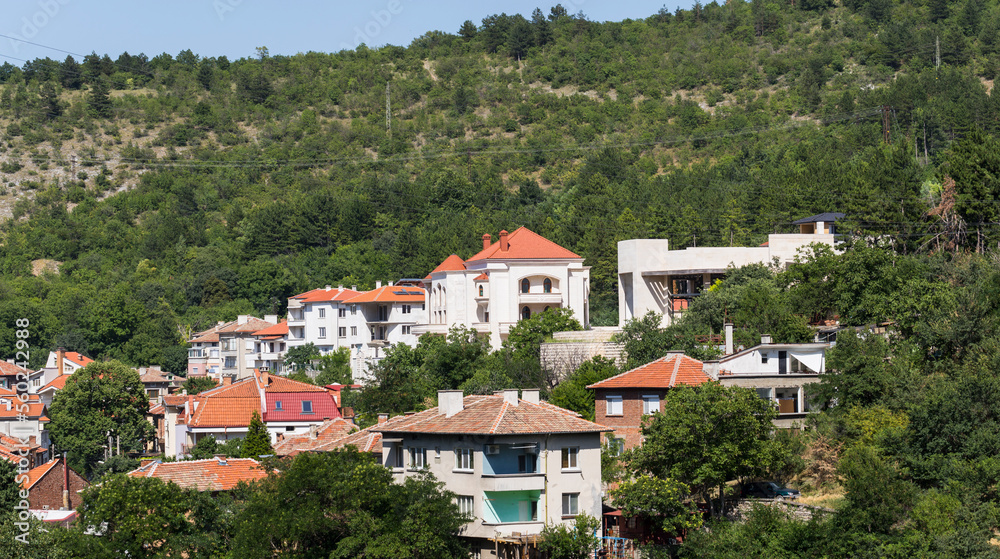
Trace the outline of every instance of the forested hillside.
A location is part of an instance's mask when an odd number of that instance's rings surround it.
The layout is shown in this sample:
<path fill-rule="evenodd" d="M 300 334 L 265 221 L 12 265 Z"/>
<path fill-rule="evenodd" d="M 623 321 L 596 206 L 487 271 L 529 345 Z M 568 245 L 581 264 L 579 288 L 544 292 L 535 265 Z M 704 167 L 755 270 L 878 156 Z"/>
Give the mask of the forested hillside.
<path fill-rule="evenodd" d="M 990 92 L 1000 65 L 1000 3 L 982 0 L 961 3 L 878 0 L 771 2 L 763 0 L 656 13 L 643 20 L 597 23 L 560 8 L 527 15 L 490 15 L 451 32 L 429 32 L 408 46 L 272 57 L 263 46 L 254 56 L 232 61 L 206 53 L 68 56 L 0 66 L 0 193 L 9 216 L 0 229 L 0 349 L 13 356 L 15 318 L 30 318 L 33 366 L 55 345 L 137 365 L 158 364 L 181 371 L 183 334 L 240 313 L 282 313 L 287 296 L 324 284 L 372 286 L 374 281 L 423 276 L 450 253 L 470 257 L 484 234 L 525 225 L 586 257 L 592 268 L 592 317 L 596 324 L 616 324 L 616 241 L 644 236 L 669 238 L 673 247 L 760 244 L 770 232 L 791 230 L 791 220 L 824 211 L 845 211 L 852 231 L 902 253 L 988 248 L 997 242 L 1000 103 Z M 58 275 L 43 271 L 45 259 L 58 262 Z"/>

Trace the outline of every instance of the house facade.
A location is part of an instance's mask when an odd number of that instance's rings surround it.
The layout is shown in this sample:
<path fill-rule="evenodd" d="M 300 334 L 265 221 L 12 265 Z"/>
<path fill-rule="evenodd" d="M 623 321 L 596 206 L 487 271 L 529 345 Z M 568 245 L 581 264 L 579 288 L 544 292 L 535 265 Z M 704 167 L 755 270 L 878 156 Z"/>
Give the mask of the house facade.
<path fill-rule="evenodd" d="M 497 242 L 493 242 L 489 234 L 483 235 L 483 249 L 465 261 L 456 255 L 450 256 L 425 279 L 428 285 L 426 303 L 428 311 L 427 322 L 416 329 L 419 334 L 446 334 L 451 327 L 461 325 L 488 336 L 493 347 L 499 349 L 514 323 L 548 309 L 567 308 L 572 310 L 576 319 L 586 328 L 589 324 L 589 268 L 582 257 L 522 226 L 513 232 L 501 231 Z"/>
<path fill-rule="evenodd" d="M 220 321 L 218 324 L 207 330 L 195 334 L 193 338 L 189 340 L 187 376 L 191 377 L 198 376 L 210 376 L 214 378 L 219 378 L 222 366 L 222 362 L 218 329 L 228 324 Z"/>
<path fill-rule="evenodd" d="M 217 329 L 222 363 L 220 373 L 221 377 L 230 377 L 236 380 L 249 378 L 253 375 L 259 352 L 259 342 L 255 336 L 256 332 L 276 326 L 278 322 L 276 315 L 267 315 L 263 320 L 249 315 L 239 315 L 236 321 L 228 323 Z"/>
<path fill-rule="evenodd" d="M 29 493 L 29 508 L 33 510 L 60 510 L 69 511 L 74 510 L 82 504 L 81 491 L 90 485 L 87 481 L 66 464 L 64 458 L 59 457 L 30 469 L 27 474 L 27 479 L 23 481 L 21 487 Z"/>
<path fill-rule="evenodd" d="M 354 285 L 349 290 L 339 285 L 336 289 L 328 285 L 323 288 L 313 290 L 288 298 L 288 330 L 287 343 L 289 348 L 313 343 L 323 355 L 342 347 L 350 347 L 348 336 L 351 326 L 357 328 L 356 309 L 352 316 L 347 313 L 349 308 L 344 302 L 362 294 Z"/>
<path fill-rule="evenodd" d="M 669 352 L 665 357 L 586 387 L 595 391 L 595 421 L 612 429 L 613 444 L 622 450 L 642 445 L 642 426 L 647 417 L 661 410 L 663 399 L 671 388 L 682 385 L 695 386 L 713 380 L 704 370 L 704 364 L 679 352 Z"/>
<path fill-rule="evenodd" d="M 423 471 L 429 471 L 457 496 L 459 508 L 474 519 L 464 527 L 463 536 L 468 538 L 475 556 L 493 558 L 501 545 L 525 546 L 540 533 L 545 524 L 570 524 L 575 516 L 586 513 L 599 519 L 602 508 L 601 461 L 601 434 L 608 428 L 585 420 L 576 413 L 539 401 L 538 390 L 524 390 L 520 399 L 516 389 L 503 391 L 491 396 L 465 396 L 459 391 L 439 391 L 437 407 L 375 426 L 370 430 L 382 434 L 382 463 L 391 470 L 396 481 L 400 482 Z"/>
<path fill-rule="evenodd" d="M 355 381 L 363 382 L 367 377 L 368 369 L 385 357 L 385 351 L 389 346 L 400 343 L 412 346 L 417 345 L 418 337 L 415 327 L 426 322 L 425 289 L 406 283 L 391 283 L 384 287 L 379 283 L 374 290 L 363 293 L 345 301 L 349 321 L 346 326 L 341 328 L 337 335 L 346 334 L 345 342 L 351 349 L 351 366 Z"/>
<path fill-rule="evenodd" d="M 825 343 L 790 344 L 772 343 L 769 336 L 764 336 L 759 345 L 723 357 L 718 360 L 705 362 L 705 371 L 725 386 L 739 386 L 755 390 L 760 397 L 775 403 L 779 416 L 774 422 L 777 427 L 792 428 L 801 426 L 806 416 L 811 410 L 808 385 L 818 383 L 826 367 L 826 352 L 832 345 Z"/>
<path fill-rule="evenodd" d="M 794 234 L 773 234 L 768 236 L 768 242 L 759 247 L 691 247 L 681 250 L 669 250 L 669 241 L 665 239 L 638 239 L 619 241 L 618 246 L 619 302 L 619 325 L 624 326 L 630 319 L 639 318 L 652 311 L 662 315 L 662 325 L 667 326 L 687 309 L 690 300 L 712 285 L 718 279 L 723 278 L 731 266 L 738 267 L 754 263 L 770 263 L 776 259 L 782 266 L 791 263 L 800 250 L 814 243 L 835 246 L 835 221 L 845 216 L 839 213 L 825 213 L 795 221 L 801 230 Z"/>

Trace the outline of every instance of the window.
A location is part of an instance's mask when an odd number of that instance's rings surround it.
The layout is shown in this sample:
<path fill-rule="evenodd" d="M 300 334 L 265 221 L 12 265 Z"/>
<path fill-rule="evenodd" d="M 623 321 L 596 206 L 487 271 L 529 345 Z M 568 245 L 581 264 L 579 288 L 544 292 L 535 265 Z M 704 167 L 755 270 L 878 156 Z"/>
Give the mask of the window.
<path fill-rule="evenodd" d="M 32 381 L 32 385 L 36 387 L 40 386 L 40 378 L 36 378 Z"/>
<path fill-rule="evenodd" d="M 324 327 L 320 327 L 319 330 L 318 337 L 321 338 L 326 338 L 326 328 Z"/>
<path fill-rule="evenodd" d="M 338 318 L 342 318 L 346 317 L 346 308 L 340 307 L 338 309 Z"/>
<path fill-rule="evenodd" d="M 526 306 L 524 307 L 523 307 L 521 315 L 522 319 L 526 320 L 530 318 L 531 314 L 530 309 Z"/>
<path fill-rule="evenodd" d="M 281 411 L 283 410 L 282 405 L 282 401 L 278 400 L 279 401 L 275 401 L 275 411 Z"/>
<path fill-rule="evenodd" d="M 401 310 L 402 314 L 407 314 L 411 313 L 412 306 L 408 304 L 405 304 L 401 305 Z"/>
<path fill-rule="evenodd" d="M 622 396 L 618 395 L 610 395 L 606 397 L 606 415 L 613 416 L 623 415 L 623 403 Z"/>
<path fill-rule="evenodd" d="M 562 469 L 565 470 L 578 469 L 578 459 L 579 447 L 565 447 L 561 449 Z"/>
<path fill-rule="evenodd" d="M 607 436 L 607 445 L 610 452 L 612 456 L 620 456 L 624 450 L 624 445 L 625 441 L 624 438 L 619 438 L 612 435 Z"/>
<path fill-rule="evenodd" d="M 412 448 L 412 447 L 407 450 L 409 450 L 409 468 L 414 470 L 417 469 L 422 469 L 426 467 L 426 448 Z"/>
<path fill-rule="evenodd" d="M 403 447 L 400 445 L 396 445 L 393 451 L 394 459 L 394 463 L 393 467 L 398 468 L 404 468 L 404 460 Z"/>
<path fill-rule="evenodd" d="M 352 315 L 356 315 L 357 311 L 357 305 L 355 304 L 351 306 L 351 313 Z"/>
<path fill-rule="evenodd" d="M 518 469 L 519 473 L 536 473 L 537 456 L 534 454 L 523 454 L 518 456 Z"/>
<path fill-rule="evenodd" d="M 405 335 L 410 335 L 412 330 L 412 326 L 408 325 L 404 325 L 403 327 L 402 325 L 402 334 Z"/>
<path fill-rule="evenodd" d="M 472 471 L 474 468 L 474 459 L 473 450 L 468 448 L 455 449 L 455 470 L 466 471 Z"/>
<path fill-rule="evenodd" d="M 562 516 L 574 516 L 578 514 L 579 506 L 578 502 L 579 498 L 579 493 L 562 493 Z"/>
<path fill-rule="evenodd" d="M 484 286 L 480 285 L 478 289 L 479 293 L 479 297 L 483 297 L 484 295 Z"/>
<path fill-rule="evenodd" d="M 358 335 L 358 331 L 356 326 L 352 326 L 351 329 L 351 336 L 356 336 Z"/>
<path fill-rule="evenodd" d="M 761 352 L 761 363 L 763 364 L 767 364 L 768 362 L 769 357 L 768 353 Z"/>
<path fill-rule="evenodd" d="M 194 367 L 193 370 L 193 374 L 197 375 L 199 371 L 199 369 L 198 367 Z"/>
<path fill-rule="evenodd" d="M 547 278 L 545 278 L 543 282 L 543 292 L 546 293 L 551 293 L 552 291 L 552 283 L 551 279 Z"/>
<path fill-rule="evenodd" d="M 236 366 L 236 361 L 235 357 L 226 357 L 225 360 L 224 364 L 224 368 L 235 368 Z"/>
<path fill-rule="evenodd" d="M 460 496 L 455 497 L 461 514 L 468 517 L 474 517 L 474 498 L 471 496 Z"/>
<path fill-rule="evenodd" d="M 318 317 L 321 318 L 325 318 L 326 314 L 326 309 L 324 308 L 319 308 L 318 311 Z"/>
<path fill-rule="evenodd" d="M 347 333 L 347 328 L 345 327 L 339 327 L 338 330 L 338 335 L 341 339 L 342 338 L 346 337 Z"/>
<path fill-rule="evenodd" d="M 526 278 L 521 281 L 521 293 L 529 293 L 530 287 L 530 281 Z"/>
<path fill-rule="evenodd" d="M 313 413 L 313 409 L 312 402 L 307 400 L 301 402 L 302 406 L 302 413 L 307 414 L 309 414 Z"/>
<path fill-rule="evenodd" d="M 643 414 L 647 415 L 659 412 L 660 410 L 660 400 L 658 395 L 643 395 Z"/>

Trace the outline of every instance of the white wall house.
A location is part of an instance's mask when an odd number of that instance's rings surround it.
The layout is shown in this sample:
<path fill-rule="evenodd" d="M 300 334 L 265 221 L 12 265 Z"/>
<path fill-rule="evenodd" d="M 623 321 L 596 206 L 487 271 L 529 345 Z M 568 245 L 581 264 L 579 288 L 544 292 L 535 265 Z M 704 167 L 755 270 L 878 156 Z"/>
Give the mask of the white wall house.
<path fill-rule="evenodd" d="M 288 348 L 313 343 L 323 355 L 342 347 L 350 347 L 348 336 L 351 326 L 357 326 L 356 322 L 349 314 L 349 307 L 344 302 L 362 294 L 354 285 L 350 290 L 340 286 L 334 288 L 328 285 L 323 288 L 313 290 L 288 298 Z"/>
<path fill-rule="evenodd" d="M 825 343 L 788 344 L 771 343 L 769 336 L 763 336 L 761 344 L 723 357 L 717 360 L 704 362 L 704 371 L 725 386 L 739 386 L 754 389 L 760 397 L 774 403 L 780 413 L 774 424 L 779 427 L 793 427 L 801 424 L 811 409 L 809 401 L 808 385 L 819 382 L 820 375 L 826 371 L 826 352 L 832 345 Z"/>
<path fill-rule="evenodd" d="M 407 283 L 400 283 L 383 286 L 378 281 L 376 289 L 363 293 L 345 301 L 346 322 L 336 333 L 344 347 L 351 347 L 351 365 L 354 382 L 365 382 L 369 368 L 385 357 L 385 348 L 400 343 L 416 347 L 418 342 L 417 325 L 426 323 L 427 317 L 424 289 Z"/>
<path fill-rule="evenodd" d="M 460 325 L 488 335 L 492 346 L 497 349 L 506 338 L 512 326 L 522 319 L 551 308 L 569 308 L 585 328 L 589 326 L 589 268 L 582 257 L 521 226 L 512 233 L 501 230 L 498 242 L 491 242 L 491 235 L 483 235 L 483 250 L 465 261 L 456 255 L 450 256 L 426 278 L 428 321 L 415 330 L 420 334 L 446 334 L 451 327 Z"/>
<path fill-rule="evenodd" d="M 438 407 L 375 426 L 370 430 L 382 433 L 382 461 L 399 483 L 427 469 L 443 482 L 446 489 L 455 493 L 461 510 L 473 518 L 461 533 L 468 538 L 474 557 L 497 557 L 496 549 L 506 558 L 504 544 L 519 548 L 530 543 L 547 524 L 571 524 L 579 513 L 601 518 L 602 500 L 600 437 L 607 428 L 585 420 L 577 414 L 539 401 L 538 390 L 524 390 L 519 400 L 517 389 L 503 391 L 491 396 L 463 396 L 462 391 L 441 391 L 438 395 Z"/>
<path fill-rule="evenodd" d="M 687 308 L 689 301 L 716 280 L 722 278 L 730 266 L 738 267 L 754 263 L 769 263 L 776 259 L 783 265 L 791 263 L 802 248 L 814 243 L 819 243 L 833 246 L 835 241 L 835 221 L 845 215 L 838 213 L 824 213 L 793 222 L 801 228 L 797 234 L 771 234 L 763 247 L 691 247 L 681 250 L 669 250 L 669 241 L 665 239 L 635 239 L 618 242 L 619 304 L 619 325 L 623 327 L 628 320 L 642 317 L 651 310 L 663 316 L 661 325 L 666 326 Z"/>

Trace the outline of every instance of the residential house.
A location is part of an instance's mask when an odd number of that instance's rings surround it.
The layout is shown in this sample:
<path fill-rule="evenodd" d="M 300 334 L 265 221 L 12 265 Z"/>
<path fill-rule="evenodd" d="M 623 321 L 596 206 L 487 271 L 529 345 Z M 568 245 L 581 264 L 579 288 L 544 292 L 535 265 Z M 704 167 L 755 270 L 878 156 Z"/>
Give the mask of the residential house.
<path fill-rule="evenodd" d="M 5 361 L 0 361 L 0 388 L 15 390 L 18 384 L 22 384 L 20 390 L 22 392 L 29 392 L 29 381 L 30 371 L 15 364 L 12 359 Z"/>
<path fill-rule="evenodd" d="M 30 510 L 53 511 L 57 510 L 70 511 L 74 510 L 82 504 L 81 491 L 89 486 L 89 482 L 68 466 L 63 457 L 57 457 L 45 463 L 31 468 L 27 473 L 27 478 L 21 485 L 22 490 L 27 490 L 29 494 L 28 500 Z"/>
<path fill-rule="evenodd" d="M 807 386 L 818 382 L 821 374 L 825 373 L 825 354 L 832 344 L 822 343 L 788 344 L 773 343 L 770 336 L 764 335 L 759 345 L 738 352 L 732 353 L 732 342 L 727 343 L 728 354 L 719 359 L 705 363 L 705 371 L 725 386 L 739 386 L 754 389 L 761 398 L 774 402 L 780 416 L 774 421 L 776 427 L 787 428 L 800 427 L 811 408 Z M 732 325 L 726 325 L 727 339 L 731 340 Z"/>
<path fill-rule="evenodd" d="M 211 435 L 217 440 L 223 441 L 246 436 L 253 412 L 259 413 L 271 436 L 272 444 L 276 443 L 278 433 L 287 436 L 308 433 L 311 426 L 320 424 L 329 419 L 341 417 L 331 392 L 323 388 L 263 372 L 254 371 L 252 376 L 235 382 L 224 376 L 223 385 L 196 395 L 164 397 L 164 452 L 167 457 L 182 456 L 204 436 Z"/>
<path fill-rule="evenodd" d="M 264 320 L 247 315 L 239 315 L 236 321 L 231 322 L 219 327 L 216 331 L 219 337 L 220 355 L 222 359 L 222 367 L 219 374 L 223 377 L 230 377 L 236 380 L 252 377 L 259 352 L 259 341 L 255 336 L 256 332 L 278 325 L 277 315 L 266 315 Z"/>
<path fill-rule="evenodd" d="M 666 356 L 641 366 L 586 387 L 595 391 L 595 421 L 613 429 L 613 443 L 621 450 L 642 445 L 642 429 L 644 418 L 661 410 L 662 402 L 668 390 L 681 385 L 695 386 L 713 380 L 704 370 L 704 364 L 679 352 L 669 352 Z"/>
<path fill-rule="evenodd" d="M 344 302 L 362 294 L 354 285 L 349 290 L 339 285 L 336 289 L 328 285 L 323 288 L 313 290 L 288 298 L 288 334 L 287 343 L 289 348 L 313 343 L 323 355 L 342 347 L 351 347 L 348 334 L 351 328 L 357 329 L 359 323 L 356 318 L 357 308 L 349 313 L 350 307 Z"/>
<path fill-rule="evenodd" d="M 251 482 L 258 481 L 267 477 L 267 472 L 256 460 L 248 458 L 228 458 L 221 455 L 210 459 L 164 463 L 159 460 L 145 461 L 138 469 L 131 471 L 126 475 L 137 478 L 157 478 L 167 483 L 172 482 L 184 489 L 193 488 L 200 492 L 208 491 L 214 493 L 233 490 L 240 481 Z"/>
<path fill-rule="evenodd" d="M 487 557 L 506 552 L 505 546 L 523 547 L 533 542 L 546 524 L 569 524 L 576 515 L 585 513 L 599 518 L 602 510 L 601 466 L 601 434 L 608 428 L 582 419 L 579 414 L 539 401 L 538 390 L 524 390 L 520 399 L 516 389 L 503 391 L 491 396 L 463 396 L 462 391 L 442 391 L 438 393 L 438 407 L 374 426 L 371 430 L 382 434 L 382 463 L 391 470 L 397 483 L 428 470 L 456 495 L 460 510 L 474 519 L 465 526 L 462 535 L 469 539 L 474 556 Z"/>
<path fill-rule="evenodd" d="M 384 287 L 377 281 L 376 289 L 360 294 L 343 302 L 345 310 L 349 311 L 347 325 L 338 327 L 337 336 L 344 338 L 344 343 L 351 347 L 351 368 L 356 381 L 366 378 L 369 368 L 385 357 L 386 347 L 400 343 L 415 346 L 419 335 L 413 330 L 416 326 L 426 322 L 425 289 L 406 283 L 390 283 Z"/>
<path fill-rule="evenodd" d="M 49 452 L 47 447 L 41 446 L 36 438 L 30 436 L 22 439 L 0 434 L 0 459 L 10 461 L 21 468 L 30 469 L 47 462 Z"/>
<path fill-rule="evenodd" d="M 160 401 L 163 397 L 179 389 L 183 382 L 181 377 L 178 377 L 171 373 L 163 371 L 159 366 L 151 366 L 137 368 L 138 372 L 148 398 L 152 402 Z"/>
<path fill-rule="evenodd" d="M 7 389 L 0 389 L 0 433 L 19 440 L 33 440 L 43 447 L 48 448 L 50 444 L 48 433 L 46 427 L 49 420 L 47 416 L 47 407 L 37 394 L 23 394 L 18 395 L 15 391 Z"/>
<path fill-rule="evenodd" d="M 60 347 L 55 351 L 49 353 L 45 367 L 37 371 L 31 372 L 29 376 L 29 392 L 36 393 L 58 377 L 71 374 L 93 362 L 93 360 L 77 352 L 67 351 Z"/>
<path fill-rule="evenodd" d="M 293 456 L 301 452 L 314 451 L 321 447 L 344 438 L 359 430 L 356 424 L 341 417 L 322 422 L 324 423 L 317 425 L 311 425 L 308 434 L 286 437 L 282 434 L 278 434 L 278 442 L 274 446 L 274 453 L 278 456 Z"/>
<path fill-rule="evenodd" d="M 792 262 L 800 250 L 814 243 L 833 246 L 835 242 L 835 222 L 845 216 L 840 213 L 824 213 L 793 222 L 801 228 L 798 234 L 769 234 L 768 242 L 759 247 L 691 247 L 681 250 L 669 250 L 669 241 L 665 239 L 638 239 L 619 241 L 618 246 L 619 302 L 619 325 L 623 327 L 628 320 L 642 317 L 651 310 L 662 316 L 662 326 L 668 325 L 687 309 L 690 300 L 712 285 L 716 280 L 724 277 L 730 265 L 738 267 L 753 263 L 770 263 L 776 259 L 784 266 Z"/>
<path fill-rule="evenodd" d="M 220 322 L 210 329 L 197 333 L 189 340 L 187 377 L 206 376 L 219 377 L 223 362 L 221 355 L 220 341 L 218 330 L 230 323 Z"/>
<path fill-rule="evenodd" d="M 270 373 L 280 374 L 285 372 L 285 360 L 289 330 L 287 320 L 280 322 L 276 325 L 254 332 L 253 335 L 256 340 L 254 344 L 254 349 L 256 353 L 254 361 L 254 368 L 261 370 L 267 369 Z"/>
<path fill-rule="evenodd" d="M 446 334 L 451 327 L 460 325 L 488 335 L 492 346 L 498 349 L 516 322 L 551 308 L 569 308 L 586 329 L 589 325 L 589 268 L 582 257 L 522 226 L 512 233 L 501 231 L 497 242 L 493 242 L 489 234 L 483 235 L 483 250 L 466 260 L 452 254 L 424 279 L 428 286 L 426 300 L 428 312 L 427 323 L 416 327 L 417 334 Z"/>

